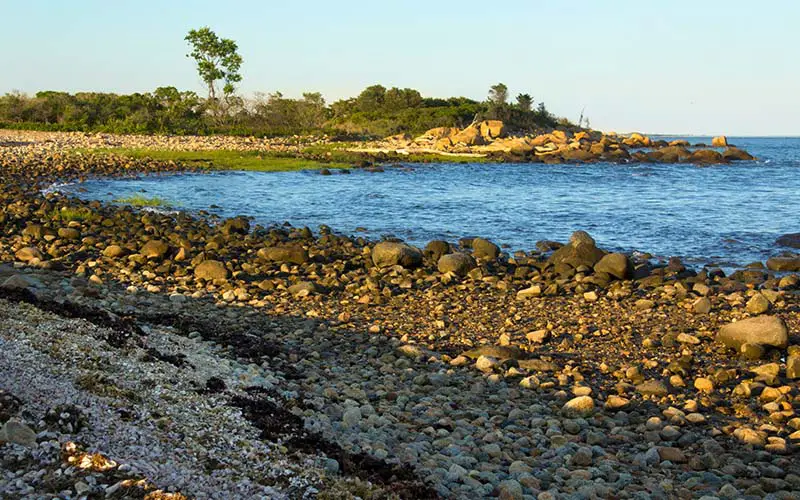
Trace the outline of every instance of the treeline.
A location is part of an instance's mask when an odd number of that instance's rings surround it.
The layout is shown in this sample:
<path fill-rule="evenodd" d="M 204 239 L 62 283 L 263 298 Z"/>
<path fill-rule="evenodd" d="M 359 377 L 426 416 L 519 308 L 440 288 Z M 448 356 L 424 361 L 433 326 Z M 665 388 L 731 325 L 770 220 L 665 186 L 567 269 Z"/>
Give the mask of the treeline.
<path fill-rule="evenodd" d="M 299 99 L 286 98 L 280 93 L 258 94 L 250 100 L 231 95 L 223 101 L 200 98 L 195 92 L 179 91 L 173 87 L 161 87 L 152 92 L 124 95 L 82 92 L 73 94 L 52 91 L 40 92 L 33 96 L 15 92 L 0 96 L 0 127 L 95 132 L 158 134 L 225 134 L 271 136 L 316 133 L 342 133 L 380 137 L 403 133 L 418 134 L 431 128 L 445 126 L 465 127 L 475 120 L 502 119 L 509 129 L 523 132 L 571 124 L 563 119 L 557 120 L 541 102 L 536 107 L 529 94 L 519 94 L 515 103 L 509 103 L 506 86 L 499 84 L 493 86 L 486 101 L 478 101 L 461 97 L 444 99 L 423 97 L 414 89 L 386 88 L 380 85 L 369 86 L 356 97 L 337 101 L 328 105 L 320 93 L 306 93 Z"/>

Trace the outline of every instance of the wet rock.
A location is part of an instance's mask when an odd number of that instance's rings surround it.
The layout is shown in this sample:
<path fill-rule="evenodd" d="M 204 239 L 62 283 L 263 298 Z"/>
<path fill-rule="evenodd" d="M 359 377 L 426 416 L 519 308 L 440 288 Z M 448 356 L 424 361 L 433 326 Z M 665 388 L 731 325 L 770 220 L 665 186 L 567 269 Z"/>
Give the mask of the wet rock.
<path fill-rule="evenodd" d="M 800 271 L 800 256 L 791 257 L 787 256 L 785 257 L 772 257 L 767 260 L 766 265 L 769 270 L 782 272 L 785 271 L 791 272 Z"/>
<path fill-rule="evenodd" d="M 738 350 L 745 343 L 769 346 L 784 349 L 788 343 L 788 330 L 783 320 L 775 316 L 759 316 L 752 318 L 746 319 L 724 325 L 718 332 L 716 339 L 727 346 Z"/>
<path fill-rule="evenodd" d="M 595 272 L 602 273 L 606 273 L 620 280 L 629 279 L 633 273 L 633 264 L 627 256 L 621 253 L 613 253 L 603 256 L 594 267 Z"/>
<path fill-rule="evenodd" d="M 472 242 L 473 255 L 477 258 L 490 260 L 494 260 L 498 258 L 500 254 L 500 248 L 492 242 L 482 238 L 475 238 Z"/>
<path fill-rule="evenodd" d="M 410 269 L 422 265 L 423 256 L 420 250 L 405 243 L 391 242 L 386 241 L 376 244 L 371 253 L 372 260 L 376 267 L 381 268 L 397 265 Z"/>
<path fill-rule="evenodd" d="M 423 256 L 428 260 L 432 262 L 438 262 L 441 257 L 451 253 L 451 245 L 447 241 L 439 240 L 435 240 L 428 243 L 423 250 Z"/>
<path fill-rule="evenodd" d="M 559 264 L 567 264 L 575 268 L 582 266 L 586 266 L 592 268 L 596 263 L 600 261 L 605 254 L 605 252 L 596 247 L 593 238 L 583 231 L 577 231 L 571 236 L 569 244 L 555 251 L 548 260 L 549 263 L 555 266 Z"/>
<path fill-rule="evenodd" d="M 735 147 L 728 147 L 722 154 L 723 160 L 734 161 L 750 161 L 755 160 L 755 157 L 743 150 Z"/>
<path fill-rule="evenodd" d="M 473 257 L 468 254 L 462 253 L 454 253 L 450 254 L 444 255 L 438 260 L 437 265 L 439 272 L 444 273 L 451 272 L 459 276 L 465 276 L 477 265 Z"/>
<path fill-rule="evenodd" d="M 205 260 L 196 266 L 194 270 L 194 275 L 196 279 L 202 279 L 207 281 L 224 280 L 228 278 L 228 270 L 222 262 L 215 260 Z"/>
<path fill-rule="evenodd" d="M 306 249 L 300 246 L 275 246 L 271 247 L 265 247 L 258 250 L 257 254 L 261 259 L 272 262 L 288 263 L 301 265 L 309 261 L 309 255 Z"/>
<path fill-rule="evenodd" d="M 776 239 L 776 245 L 787 247 L 800 249 L 800 233 L 792 233 L 788 234 L 785 234 Z"/>
<path fill-rule="evenodd" d="M 221 232 L 226 235 L 245 235 L 249 233 L 250 229 L 250 224 L 247 218 L 243 217 L 236 217 L 234 218 L 226 219 L 222 224 L 220 228 Z"/>

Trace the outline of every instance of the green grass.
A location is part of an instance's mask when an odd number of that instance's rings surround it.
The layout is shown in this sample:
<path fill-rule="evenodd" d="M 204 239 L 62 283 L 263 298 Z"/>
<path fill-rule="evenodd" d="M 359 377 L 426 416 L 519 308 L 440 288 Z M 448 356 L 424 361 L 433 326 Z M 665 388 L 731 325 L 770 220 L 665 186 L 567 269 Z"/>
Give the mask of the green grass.
<path fill-rule="evenodd" d="M 88 208 L 76 208 L 78 209 L 64 207 L 60 210 L 53 210 L 50 217 L 55 220 L 59 220 L 63 222 L 79 221 L 80 222 L 91 220 L 97 216 Z"/>
<path fill-rule="evenodd" d="M 151 197 L 149 198 L 138 194 L 127 197 L 115 199 L 112 202 L 129 205 L 136 207 L 163 207 L 172 205 L 167 200 L 157 197 Z"/>
<path fill-rule="evenodd" d="M 333 161 L 327 162 L 254 151 L 216 150 L 190 151 L 178 151 L 147 149 L 110 148 L 93 151 L 101 153 L 106 153 L 135 158 L 148 158 L 161 161 L 172 161 L 189 165 L 217 170 L 263 171 L 268 172 L 305 170 L 326 168 L 330 169 L 351 168 L 353 164 Z M 80 150 L 85 153 L 89 150 Z"/>

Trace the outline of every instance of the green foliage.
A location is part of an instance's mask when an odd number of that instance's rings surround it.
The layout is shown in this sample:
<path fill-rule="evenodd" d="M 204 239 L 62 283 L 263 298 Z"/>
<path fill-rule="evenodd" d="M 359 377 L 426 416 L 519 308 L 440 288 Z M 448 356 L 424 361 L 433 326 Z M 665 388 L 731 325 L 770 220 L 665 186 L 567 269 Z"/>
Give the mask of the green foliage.
<path fill-rule="evenodd" d="M 143 195 L 136 194 L 131 196 L 112 200 L 115 203 L 130 205 L 136 207 L 164 207 L 170 205 L 165 199 L 157 197 L 152 197 L 148 198 Z"/>
<path fill-rule="evenodd" d="M 541 102 L 532 110 L 533 99 L 527 94 L 520 94 L 513 105 L 503 101 L 503 90 L 498 83 L 492 89 L 493 101 L 480 102 L 462 97 L 440 98 L 423 98 L 417 90 L 371 86 L 354 98 L 339 100 L 328 106 L 320 93 L 307 92 L 299 99 L 286 98 L 279 92 L 257 95 L 254 99 L 246 101 L 236 96 L 225 96 L 223 108 L 218 100 L 203 99 L 193 92 L 183 92 L 173 87 L 161 87 L 150 93 L 133 94 L 41 92 L 32 97 L 16 92 L 0 96 L 0 127 L 26 129 L 153 134 L 220 134 L 254 136 L 280 136 L 321 133 L 381 137 L 403 133 L 416 135 L 435 127 L 465 127 L 477 119 L 501 119 L 511 131 L 528 132 L 554 127 L 560 124 Z"/>
<path fill-rule="evenodd" d="M 516 100 L 516 107 L 521 111 L 526 112 L 532 110 L 533 102 L 533 98 L 528 94 L 518 94 Z"/>
<path fill-rule="evenodd" d="M 194 134 L 206 132 L 207 126 L 202 119 L 203 104 L 195 92 L 180 92 L 173 87 L 160 87 L 152 93 L 121 95 L 102 93 L 80 93 L 72 94 L 51 91 L 39 92 L 33 98 L 19 93 L 10 93 L 0 97 L 0 120 L 12 128 L 39 128 L 47 130 L 93 131 L 127 133 L 163 133 Z M 37 124 L 30 127 L 26 124 Z"/>
<path fill-rule="evenodd" d="M 491 85 L 488 98 L 490 105 L 501 106 L 506 105 L 508 100 L 508 88 L 504 83 L 499 83 L 492 86 Z"/>
<path fill-rule="evenodd" d="M 208 26 L 197 30 L 190 30 L 185 39 L 191 45 L 192 51 L 186 57 L 192 57 L 197 65 L 198 74 L 208 87 L 209 99 L 214 100 L 217 96 L 216 82 L 223 80 L 223 95 L 228 96 L 234 94 L 234 84 L 241 81 L 240 68 L 243 61 L 241 56 L 237 53 L 238 47 L 236 43 L 230 39 L 219 38 Z"/>
<path fill-rule="evenodd" d="M 58 221 L 67 222 L 77 221 L 80 222 L 89 221 L 95 219 L 97 215 L 87 208 L 72 208 L 64 207 L 59 210 L 54 210 L 51 214 L 51 218 Z"/>

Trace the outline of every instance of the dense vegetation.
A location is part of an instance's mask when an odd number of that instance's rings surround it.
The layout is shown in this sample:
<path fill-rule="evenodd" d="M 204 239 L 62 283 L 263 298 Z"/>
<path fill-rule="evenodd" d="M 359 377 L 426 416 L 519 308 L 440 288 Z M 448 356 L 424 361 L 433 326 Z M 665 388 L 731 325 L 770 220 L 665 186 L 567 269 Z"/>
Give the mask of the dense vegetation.
<path fill-rule="evenodd" d="M 342 132 L 359 135 L 386 136 L 401 133 L 418 134 L 433 127 L 446 126 L 464 127 L 476 119 L 491 118 L 502 119 L 512 129 L 523 131 L 556 126 L 558 122 L 541 103 L 533 110 L 530 96 L 520 95 L 515 104 L 491 99 L 481 102 L 461 97 L 444 99 L 422 97 L 418 91 L 411 89 L 386 88 L 374 84 L 355 97 L 327 105 L 320 93 L 305 93 L 301 99 L 286 98 L 280 93 L 257 95 L 251 100 L 229 95 L 225 101 L 224 113 L 220 115 L 219 99 L 199 97 L 195 92 L 179 91 L 173 87 L 160 87 L 153 92 L 124 95 L 84 92 L 73 94 L 52 91 L 40 92 L 33 96 L 12 92 L 0 97 L 0 127 L 125 133 L 194 134 L 224 133 L 242 135 L 268 136 L 323 132 Z"/>
<path fill-rule="evenodd" d="M 39 92 L 33 97 L 17 92 L 8 93 L 0 97 L 0 127 L 95 132 L 162 134 L 203 134 L 220 133 L 240 135 L 271 136 L 328 132 L 380 137 L 404 133 L 418 134 L 435 127 L 465 127 L 476 120 L 497 119 L 504 121 L 509 129 L 523 132 L 569 124 L 566 120 L 556 120 L 541 102 L 534 110 L 530 94 L 518 94 L 515 104 L 509 104 L 508 88 L 502 83 L 492 86 L 487 101 L 481 102 L 461 97 L 447 99 L 425 98 L 415 89 L 386 88 L 380 85 L 369 86 L 356 97 L 335 102 L 328 106 L 320 93 L 304 93 L 301 99 L 288 99 L 278 92 L 245 100 L 236 94 L 236 84 L 243 80 L 240 71 L 243 61 L 235 41 L 220 37 L 208 27 L 189 31 L 185 38 L 190 48 L 188 56 L 195 61 L 198 74 L 209 93 L 205 99 L 190 91 L 180 91 L 174 87 L 161 87 L 152 92 L 123 95 L 108 93 L 81 92 L 74 94 L 52 91 Z"/>

